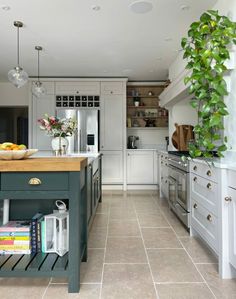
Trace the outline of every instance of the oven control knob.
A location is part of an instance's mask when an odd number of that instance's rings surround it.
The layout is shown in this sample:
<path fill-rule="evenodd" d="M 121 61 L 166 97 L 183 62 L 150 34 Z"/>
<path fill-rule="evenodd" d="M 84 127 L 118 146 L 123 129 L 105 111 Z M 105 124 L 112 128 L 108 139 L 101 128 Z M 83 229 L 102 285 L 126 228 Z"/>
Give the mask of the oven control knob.
<path fill-rule="evenodd" d="M 181 165 L 183 163 L 179 161 L 178 164 Z"/>
<path fill-rule="evenodd" d="M 189 165 L 186 163 L 185 162 L 184 167 L 187 167 Z"/>

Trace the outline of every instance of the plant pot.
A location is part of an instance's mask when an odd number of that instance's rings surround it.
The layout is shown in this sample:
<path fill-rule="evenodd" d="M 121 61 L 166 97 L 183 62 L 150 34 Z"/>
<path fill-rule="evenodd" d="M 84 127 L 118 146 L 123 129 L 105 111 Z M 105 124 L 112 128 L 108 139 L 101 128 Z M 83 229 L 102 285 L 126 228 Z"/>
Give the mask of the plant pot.
<path fill-rule="evenodd" d="M 57 155 L 61 155 L 66 154 L 67 149 L 69 144 L 68 140 L 64 137 L 54 137 L 51 142 L 51 145 L 53 150 L 56 154 Z"/>
<path fill-rule="evenodd" d="M 139 105 L 139 101 L 135 101 L 134 104 L 137 108 Z"/>

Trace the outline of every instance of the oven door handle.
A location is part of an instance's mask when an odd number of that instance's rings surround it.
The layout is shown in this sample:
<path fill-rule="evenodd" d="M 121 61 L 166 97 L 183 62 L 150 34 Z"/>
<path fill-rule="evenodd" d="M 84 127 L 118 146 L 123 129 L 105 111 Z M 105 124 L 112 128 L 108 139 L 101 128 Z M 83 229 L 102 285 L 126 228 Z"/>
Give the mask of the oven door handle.
<path fill-rule="evenodd" d="M 174 184 L 175 184 L 176 186 L 177 182 L 173 177 L 169 176 L 168 175 L 168 179 L 169 183 Z"/>
<path fill-rule="evenodd" d="M 179 205 L 181 204 L 176 203 L 175 206 L 175 208 L 179 210 L 181 212 L 182 216 L 185 216 L 189 213 L 185 212 L 182 212 L 183 208 Z"/>
<path fill-rule="evenodd" d="M 177 173 L 181 173 L 179 174 L 186 176 L 187 173 L 184 171 L 180 169 L 169 164 L 168 166 L 169 168 Z"/>

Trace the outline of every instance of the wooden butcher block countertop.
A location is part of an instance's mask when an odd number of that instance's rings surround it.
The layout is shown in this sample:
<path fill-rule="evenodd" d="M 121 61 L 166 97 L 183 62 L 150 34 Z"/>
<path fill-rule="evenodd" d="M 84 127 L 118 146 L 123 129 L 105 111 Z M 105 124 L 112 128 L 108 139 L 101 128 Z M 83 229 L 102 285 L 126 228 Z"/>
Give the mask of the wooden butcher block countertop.
<path fill-rule="evenodd" d="M 45 171 L 51 172 L 74 171 L 79 171 L 84 168 L 87 164 L 87 157 L 38 157 L 32 158 L 34 157 L 26 159 L 20 160 L 0 160 L 0 172 L 31 172 L 40 171 L 38 172 Z"/>

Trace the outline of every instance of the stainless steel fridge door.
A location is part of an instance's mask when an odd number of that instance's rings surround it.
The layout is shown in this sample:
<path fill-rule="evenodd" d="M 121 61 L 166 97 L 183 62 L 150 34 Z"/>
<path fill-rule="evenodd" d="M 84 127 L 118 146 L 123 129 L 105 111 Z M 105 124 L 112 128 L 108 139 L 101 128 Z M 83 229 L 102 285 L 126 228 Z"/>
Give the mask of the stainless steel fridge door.
<path fill-rule="evenodd" d="M 72 118 L 76 119 L 77 123 L 77 132 L 72 136 L 67 138 L 69 142 L 67 153 L 85 152 L 88 151 L 94 152 L 98 152 L 99 148 L 99 115 L 98 117 L 99 112 L 98 110 L 88 109 L 82 109 L 78 110 L 74 109 L 58 109 L 56 115 L 60 118 Z"/>

